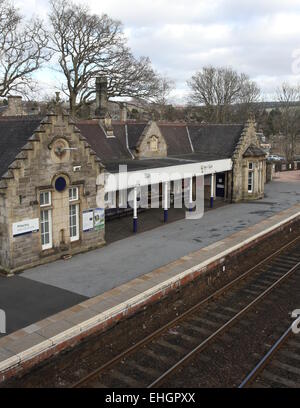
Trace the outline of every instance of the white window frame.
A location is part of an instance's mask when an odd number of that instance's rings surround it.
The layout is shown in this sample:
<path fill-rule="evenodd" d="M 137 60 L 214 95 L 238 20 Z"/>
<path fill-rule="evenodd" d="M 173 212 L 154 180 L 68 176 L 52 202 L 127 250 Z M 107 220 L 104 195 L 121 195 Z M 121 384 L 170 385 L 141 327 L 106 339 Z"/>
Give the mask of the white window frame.
<path fill-rule="evenodd" d="M 254 189 L 254 166 L 253 162 L 249 162 L 248 165 L 248 181 L 247 179 L 248 187 L 248 193 L 253 193 Z M 251 184 L 249 182 L 251 176 Z M 251 185 L 251 189 L 249 189 L 249 186 Z"/>
<path fill-rule="evenodd" d="M 51 191 L 40 191 L 40 195 L 39 199 L 40 203 L 40 207 L 43 208 L 51 205 L 52 204 L 52 200 Z M 49 196 L 49 201 L 46 203 L 41 204 L 41 196 L 42 196 L 46 197 L 45 196 L 48 192 Z"/>
<path fill-rule="evenodd" d="M 71 202 L 75 201 L 78 201 L 79 197 L 79 191 L 78 187 L 70 187 L 69 190 L 69 201 Z M 76 194 L 74 196 L 73 193 L 75 190 Z M 70 195 L 71 192 L 71 197 Z"/>
<path fill-rule="evenodd" d="M 106 209 L 111 208 L 116 208 L 117 206 L 117 201 L 116 203 L 117 197 L 116 191 L 109 191 L 111 192 L 106 192 L 104 195 L 104 205 Z"/>
<path fill-rule="evenodd" d="M 128 194 L 127 190 L 119 190 L 118 199 L 118 205 L 120 208 L 127 207 Z"/>
<path fill-rule="evenodd" d="M 80 237 L 79 226 L 79 204 L 70 204 L 69 209 L 69 222 L 70 236 L 70 240 L 71 242 L 78 241 Z M 75 225 L 71 225 L 71 207 L 75 207 L 75 213 L 76 225 L 75 223 L 76 229 L 76 234 L 75 236 L 71 236 L 71 230 L 74 226 Z"/>
<path fill-rule="evenodd" d="M 258 165 L 258 191 L 260 194 L 261 190 L 261 186 L 262 182 L 261 184 L 262 178 L 262 170 L 261 163 L 259 160 Z"/>
<path fill-rule="evenodd" d="M 49 243 L 45 244 L 42 243 L 42 250 L 44 250 L 51 249 L 53 245 L 52 236 L 52 211 L 51 209 L 47 209 L 43 206 L 41 210 L 40 215 L 41 238 L 41 242 L 43 242 L 43 235 L 45 235 L 42 231 L 42 224 L 44 224 L 42 221 L 42 212 L 48 212 L 48 216 L 49 232 L 48 230 L 49 238 Z"/>

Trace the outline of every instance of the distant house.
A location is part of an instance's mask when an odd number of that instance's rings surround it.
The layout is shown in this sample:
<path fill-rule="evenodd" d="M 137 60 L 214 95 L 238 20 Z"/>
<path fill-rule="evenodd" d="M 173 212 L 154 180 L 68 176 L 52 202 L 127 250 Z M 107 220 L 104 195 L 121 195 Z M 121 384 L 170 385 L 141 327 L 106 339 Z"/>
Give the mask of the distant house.
<path fill-rule="evenodd" d="M 257 132 L 257 136 L 259 140 L 261 149 L 268 155 L 270 154 L 271 148 L 271 143 L 268 142 L 266 137 L 262 131 L 258 131 L 260 132 Z"/>
<path fill-rule="evenodd" d="M 40 112 L 40 107 L 38 103 L 34 102 L 27 101 L 23 101 L 21 96 L 8 96 L 7 101 L 7 105 L 4 105 L 0 106 L 0 116 L 4 117 L 21 116 L 38 115 Z"/>

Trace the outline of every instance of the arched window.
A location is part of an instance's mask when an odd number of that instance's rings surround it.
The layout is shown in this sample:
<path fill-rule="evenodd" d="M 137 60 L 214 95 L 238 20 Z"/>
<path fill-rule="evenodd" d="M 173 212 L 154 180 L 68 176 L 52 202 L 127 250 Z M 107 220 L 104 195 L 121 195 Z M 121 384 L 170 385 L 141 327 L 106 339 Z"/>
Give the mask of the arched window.
<path fill-rule="evenodd" d="M 150 140 L 150 151 L 152 151 L 153 152 L 158 150 L 158 138 L 156 136 L 152 136 Z"/>

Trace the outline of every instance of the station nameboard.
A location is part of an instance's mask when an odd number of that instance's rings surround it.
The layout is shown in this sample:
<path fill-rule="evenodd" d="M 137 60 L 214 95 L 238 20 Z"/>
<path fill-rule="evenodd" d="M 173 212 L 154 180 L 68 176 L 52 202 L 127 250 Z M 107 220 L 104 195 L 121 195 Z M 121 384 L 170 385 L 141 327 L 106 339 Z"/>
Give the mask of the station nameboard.
<path fill-rule="evenodd" d="M 30 233 L 39 231 L 39 219 L 37 218 L 33 219 L 25 220 L 18 222 L 12 224 L 12 230 L 14 238 L 16 236 L 17 236 Z"/>

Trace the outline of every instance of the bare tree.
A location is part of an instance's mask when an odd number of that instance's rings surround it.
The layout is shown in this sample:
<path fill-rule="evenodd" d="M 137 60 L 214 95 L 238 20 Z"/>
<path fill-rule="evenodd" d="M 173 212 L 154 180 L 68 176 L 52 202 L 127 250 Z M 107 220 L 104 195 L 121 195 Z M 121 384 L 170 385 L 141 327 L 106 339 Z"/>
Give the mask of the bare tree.
<path fill-rule="evenodd" d="M 145 98 L 155 95 L 158 91 L 158 76 L 154 71 L 148 58 L 144 57 L 137 59 L 133 56 L 126 43 L 121 23 L 110 18 L 106 15 L 98 16 L 91 13 L 88 7 L 61 0 L 51 0 L 51 7 L 50 20 L 52 27 L 51 41 L 52 39 L 51 49 L 57 53 L 60 70 L 66 79 L 62 87 L 63 92 L 68 96 L 70 103 L 70 109 L 73 114 L 83 105 L 89 102 L 95 91 L 94 81 L 96 76 L 106 76 L 108 80 L 108 97 L 119 96 L 133 96 Z"/>
<path fill-rule="evenodd" d="M 129 97 L 134 96 L 143 99 L 150 99 L 159 93 L 160 87 L 159 77 L 152 67 L 150 59 L 147 57 L 141 57 L 137 59 L 133 56 L 129 48 L 124 47 L 115 52 L 115 56 L 110 65 L 103 65 L 100 74 L 105 75 L 108 79 L 108 95 L 111 97 L 117 96 L 124 97 Z"/>
<path fill-rule="evenodd" d="M 13 91 L 18 93 L 27 91 L 32 88 L 33 83 L 32 74 L 40 68 L 42 63 L 50 59 L 50 53 L 46 48 L 48 40 L 41 20 L 37 19 L 31 20 L 26 23 L 16 8 L 5 0 L 0 0 L 0 97 L 4 97 Z"/>
<path fill-rule="evenodd" d="M 170 94 L 175 88 L 175 82 L 171 79 L 165 76 L 164 76 L 160 78 L 159 83 L 159 90 L 158 95 L 154 98 L 154 102 L 157 106 L 159 110 L 160 114 L 160 119 L 165 119 L 166 117 L 167 107 L 169 99 Z"/>
<path fill-rule="evenodd" d="M 277 100 L 282 104 L 280 109 L 281 113 L 280 130 L 285 137 L 285 152 L 287 160 L 293 160 L 294 158 L 296 143 L 300 128 L 300 113 L 299 106 L 297 106 L 297 101 L 299 104 L 300 98 L 300 86 L 292 86 L 287 83 L 283 83 L 277 90 Z"/>
<path fill-rule="evenodd" d="M 170 94 L 175 88 L 175 81 L 171 79 L 166 76 L 162 76 L 159 80 L 158 84 L 159 88 L 159 92 L 157 96 L 154 98 L 154 102 L 160 105 L 164 106 L 168 104 L 168 99 L 169 101 Z"/>
<path fill-rule="evenodd" d="M 257 100 L 259 94 L 259 90 L 256 84 L 245 74 L 240 74 L 229 68 L 224 67 L 218 68 L 211 66 L 203 67 L 202 71 L 197 72 L 188 82 L 189 87 L 191 88 L 191 102 L 205 106 L 206 110 L 206 116 L 208 121 L 224 122 L 229 119 L 230 111 L 230 107 L 234 104 L 249 104 Z"/>

